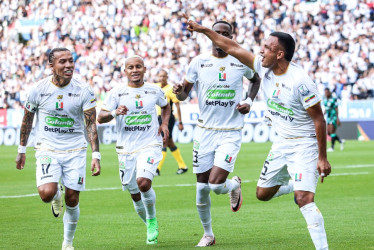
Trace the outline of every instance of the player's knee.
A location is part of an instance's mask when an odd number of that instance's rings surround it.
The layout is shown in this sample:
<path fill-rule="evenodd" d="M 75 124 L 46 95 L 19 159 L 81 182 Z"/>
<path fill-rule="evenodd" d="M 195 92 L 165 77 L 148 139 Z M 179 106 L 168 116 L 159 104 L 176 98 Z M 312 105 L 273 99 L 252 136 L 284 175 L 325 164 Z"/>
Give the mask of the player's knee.
<path fill-rule="evenodd" d="M 258 188 L 257 188 L 256 192 L 256 196 L 258 200 L 263 201 L 269 201 L 272 197 L 272 195 L 270 195 L 262 190 Z"/>
<path fill-rule="evenodd" d="M 210 191 L 211 189 L 214 193 L 218 194 L 222 194 L 226 192 L 222 191 L 225 189 L 225 183 L 217 184 L 213 184 L 209 183 Z"/>
<path fill-rule="evenodd" d="M 54 190 L 50 188 L 45 188 L 42 186 L 38 188 L 39 195 L 42 201 L 46 203 L 51 202 L 54 197 L 56 193 L 55 190 Z"/>
<path fill-rule="evenodd" d="M 147 192 L 151 187 L 151 181 L 147 181 L 147 179 L 145 178 L 139 178 L 138 180 L 137 178 L 137 183 L 140 191 L 143 192 Z"/>

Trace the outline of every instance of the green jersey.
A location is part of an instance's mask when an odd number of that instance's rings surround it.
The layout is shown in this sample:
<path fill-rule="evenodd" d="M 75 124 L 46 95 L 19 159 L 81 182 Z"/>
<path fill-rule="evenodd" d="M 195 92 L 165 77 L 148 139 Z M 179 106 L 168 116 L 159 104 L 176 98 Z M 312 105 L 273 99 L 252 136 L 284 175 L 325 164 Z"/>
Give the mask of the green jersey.
<path fill-rule="evenodd" d="M 323 103 L 325 107 L 325 111 L 327 118 L 327 124 L 332 124 L 336 127 L 337 116 L 337 112 L 336 110 L 338 106 L 338 102 L 336 97 L 332 96 L 329 98 L 325 98 L 323 102 Z"/>

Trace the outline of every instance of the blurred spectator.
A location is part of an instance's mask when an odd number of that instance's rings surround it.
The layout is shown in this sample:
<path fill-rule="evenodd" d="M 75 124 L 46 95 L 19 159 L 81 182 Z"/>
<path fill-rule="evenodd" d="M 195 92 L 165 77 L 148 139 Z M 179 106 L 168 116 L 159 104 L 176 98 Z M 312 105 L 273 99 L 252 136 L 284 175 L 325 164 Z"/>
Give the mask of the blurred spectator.
<path fill-rule="evenodd" d="M 203 36 L 191 35 L 197 42 L 192 41 L 180 13 L 187 13 L 205 26 L 211 26 L 215 20 L 224 19 L 233 24 L 236 41 L 246 48 L 259 54 L 262 39 L 275 30 L 289 32 L 296 39 L 297 45 L 294 61 L 300 63 L 319 85 L 322 93 L 325 86 L 335 90 L 340 98 L 345 99 L 373 98 L 374 34 L 374 3 L 368 0 L 313 1 L 287 0 L 289 1 L 249 0 L 204 1 L 200 0 L 187 1 L 177 0 L 164 1 L 156 0 L 85 0 L 49 1 L 37 0 L 5 1 L 0 1 L 0 87 L 0 108 L 16 108 L 23 104 L 29 87 L 38 80 L 51 73 L 47 65 L 47 54 L 52 47 L 66 47 L 72 51 L 76 65 L 75 75 L 91 85 L 99 101 L 104 99 L 107 91 L 117 84 L 127 80 L 121 74 L 126 56 L 137 54 L 146 58 L 146 80 L 153 82 L 160 68 L 168 68 L 170 82 L 182 82 L 188 64 L 192 58 L 201 52 L 208 50 L 212 43 Z M 196 93 L 191 92 L 190 102 L 196 102 Z"/>

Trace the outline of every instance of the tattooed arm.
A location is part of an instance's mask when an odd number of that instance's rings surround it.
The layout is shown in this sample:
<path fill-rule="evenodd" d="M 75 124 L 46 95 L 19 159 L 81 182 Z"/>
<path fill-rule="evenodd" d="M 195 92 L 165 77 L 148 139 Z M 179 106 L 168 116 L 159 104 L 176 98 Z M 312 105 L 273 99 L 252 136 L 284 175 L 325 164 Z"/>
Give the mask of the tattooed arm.
<path fill-rule="evenodd" d="M 96 110 L 95 108 L 91 108 L 91 109 L 84 111 L 84 115 L 86 123 L 86 128 L 88 139 L 91 145 L 92 151 L 93 152 L 99 152 L 99 142 L 96 124 Z M 101 168 L 100 164 L 100 160 L 96 158 L 93 158 L 91 164 L 91 171 L 93 176 L 101 175 L 100 174 Z"/>
<path fill-rule="evenodd" d="M 20 146 L 26 146 L 31 131 L 35 113 L 31 112 L 26 109 L 24 109 L 24 115 L 21 127 L 20 136 Z M 18 153 L 17 157 L 16 158 L 16 168 L 20 170 L 24 168 L 26 158 L 26 154 L 24 153 Z"/>

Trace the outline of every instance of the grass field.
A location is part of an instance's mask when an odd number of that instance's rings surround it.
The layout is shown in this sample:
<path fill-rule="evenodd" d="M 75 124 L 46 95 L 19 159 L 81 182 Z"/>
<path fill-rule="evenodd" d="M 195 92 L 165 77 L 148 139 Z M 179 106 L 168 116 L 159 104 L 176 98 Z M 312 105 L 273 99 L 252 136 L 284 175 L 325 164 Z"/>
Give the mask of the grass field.
<path fill-rule="evenodd" d="M 173 156 L 169 153 L 160 177 L 155 177 L 154 186 L 157 197 L 156 207 L 160 234 L 157 246 L 149 246 L 145 245 L 146 229 L 135 212 L 128 192 L 122 192 L 118 174 L 117 160 L 113 145 L 101 145 L 102 159 L 102 174 L 98 177 L 92 177 L 87 173 L 87 191 L 81 194 L 80 204 L 81 214 L 74 242 L 75 249 L 148 249 L 152 248 L 171 249 L 193 249 L 204 233 L 195 206 L 195 177 L 190 169 L 186 174 L 179 176 L 175 174 L 177 168 Z M 259 202 L 255 196 L 256 182 L 271 143 L 257 144 L 251 143 L 243 145 L 237 161 L 234 173 L 240 176 L 244 182 L 242 186 L 244 199 L 241 210 L 236 213 L 230 212 L 228 195 L 219 195 L 211 194 L 213 227 L 216 238 L 215 249 L 314 249 L 303 217 L 293 201 L 293 195 L 286 195 L 268 202 Z M 315 201 L 323 213 L 330 249 L 374 249 L 374 142 L 347 141 L 345 151 L 337 151 L 328 154 L 334 173 L 326 179 L 324 184 L 319 184 Z M 15 169 L 16 147 L 0 146 L 0 249 L 60 249 L 63 237 L 63 225 L 62 218 L 55 219 L 50 212 L 50 204 L 44 204 L 36 194 L 35 179 L 35 165 L 34 150 L 28 148 L 26 167 L 21 171 Z M 186 162 L 191 166 L 191 144 L 178 144 Z"/>

